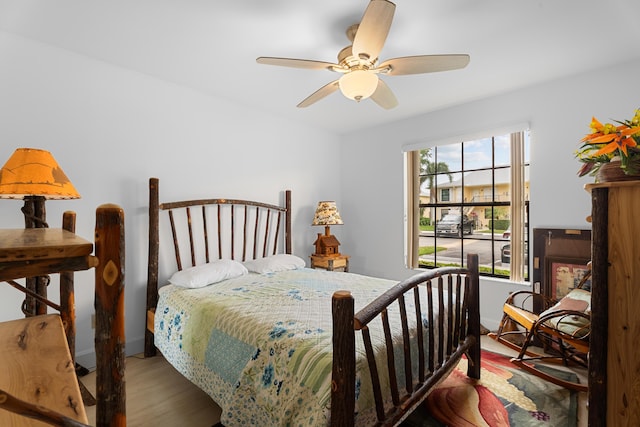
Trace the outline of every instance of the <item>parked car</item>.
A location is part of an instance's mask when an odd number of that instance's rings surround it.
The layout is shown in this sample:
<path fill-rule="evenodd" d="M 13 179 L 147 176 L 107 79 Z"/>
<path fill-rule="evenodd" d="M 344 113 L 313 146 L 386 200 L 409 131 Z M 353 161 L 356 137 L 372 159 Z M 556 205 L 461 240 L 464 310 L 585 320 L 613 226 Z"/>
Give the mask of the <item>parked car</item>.
<path fill-rule="evenodd" d="M 501 248 L 501 262 L 504 264 L 510 264 L 511 252 L 511 244 L 509 243 L 504 245 Z"/>
<path fill-rule="evenodd" d="M 507 243 L 506 245 L 502 245 L 500 249 L 500 260 L 504 264 L 511 264 L 511 243 Z M 524 262 L 527 263 L 529 262 L 529 242 L 524 241 Z M 505 239 L 511 239 L 511 228 L 509 228 L 501 235 Z"/>
<path fill-rule="evenodd" d="M 461 237 L 463 233 L 469 234 L 473 234 L 473 221 L 466 216 L 468 215 L 452 214 L 451 213 L 446 215 L 439 221 L 435 224 L 435 235 L 453 235 Z"/>

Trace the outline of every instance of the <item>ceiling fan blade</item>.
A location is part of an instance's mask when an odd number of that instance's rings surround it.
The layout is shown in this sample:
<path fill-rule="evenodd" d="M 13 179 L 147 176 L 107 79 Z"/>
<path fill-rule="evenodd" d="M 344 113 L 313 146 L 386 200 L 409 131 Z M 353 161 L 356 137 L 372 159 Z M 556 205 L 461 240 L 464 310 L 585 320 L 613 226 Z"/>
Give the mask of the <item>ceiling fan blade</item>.
<path fill-rule="evenodd" d="M 452 54 L 450 55 L 428 55 L 401 57 L 387 60 L 380 64 L 377 68 L 387 75 L 402 75 L 417 74 L 452 70 L 464 68 L 469 63 L 470 59 L 469 55 L 463 54 Z M 388 67 L 388 71 L 381 70 Z"/>
<path fill-rule="evenodd" d="M 371 0 L 366 9 L 357 31 L 354 37 L 352 48 L 353 55 L 357 57 L 361 56 L 366 56 L 372 60 L 376 60 L 385 42 L 391 26 L 396 5 L 388 0 Z"/>
<path fill-rule="evenodd" d="M 304 108 L 309 106 L 331 94 L 339 89 L 338 80 L 335 80 L 322 87 L 309 96 L 297 105 L 298 108 Z"/>
<path fill-rule="evenodd" d="M 370 98 L 379 105 L 383 108 L 387 109 L 391 109 L 397 106 L 398 102 L 395 96 L 391 90 L 382 79 L 379 79 L 377 88 Z"/>
<path fill-rule="evenodd" d="M 259 57 L 255 60 L 261 64 L 281 66 L 288 67 L 319 70 L 326 69 L 333 71 L 336 69 L 342 69 L 341 65 L 320 61 L 299 59 L 268 57 Z"/>

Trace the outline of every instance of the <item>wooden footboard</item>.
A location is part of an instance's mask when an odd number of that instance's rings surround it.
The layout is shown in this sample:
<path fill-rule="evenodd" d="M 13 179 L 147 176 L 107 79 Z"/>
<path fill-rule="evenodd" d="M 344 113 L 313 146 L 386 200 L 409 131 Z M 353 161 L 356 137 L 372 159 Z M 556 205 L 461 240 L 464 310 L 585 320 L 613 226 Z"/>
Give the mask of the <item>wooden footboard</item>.
<path fill-rule="evenodd" d="M 356 375 L 355 346 L 356 338 L 364 341 L 374 393 L 379 426 L 395 426 L 410 414 L 427 396 L 456 366 L 461 357 L 466 354 L 469 361 L 467 375 L 472 378 L 480 378 L 480 332 L 478 255 L 468 255 L 466 268 L 441 268 L 420 273 L 400 283 L 354 314 L 354 301 L 349 291 L 339 291 L 333 294 L 333 358 L 331 412 L 331 427 L 350 427 L 354 425 Z M 398 379 L 387 310 L 394 304 L 398 305 L 401 318 L 403 337 L 403 358 L 405 377 L 403 383 Z M 368 325 L 375 321 L 382 322 L 387 347 L 387 366 L 377 366 L 373 354 Z M 410 347 L 409 324 L 410 316 L 415 316 L 418 349 L 417 372 L 413 372 Z M 389 378 L 392 403 L 385 407 L 380 377 Z M 413 300 L 413 310 L 408 314 L 408 299 Z M 457 296 L 446 300 L 446 310 L 444 293 Z M 432 298 L 433 293 L 438 296 L 437 301 Z M 405 384 L 404 390 L 399 387 L 401 383 Z"/>

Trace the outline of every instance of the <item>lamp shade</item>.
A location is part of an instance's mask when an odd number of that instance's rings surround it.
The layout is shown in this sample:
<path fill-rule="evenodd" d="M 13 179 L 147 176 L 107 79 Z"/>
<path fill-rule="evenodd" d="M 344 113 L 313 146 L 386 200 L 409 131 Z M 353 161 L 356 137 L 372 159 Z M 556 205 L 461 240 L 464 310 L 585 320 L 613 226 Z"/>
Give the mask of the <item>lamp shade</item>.
<path fill-rule="evenodd" d="M 342 225 L 343 222 L 337 209 L 335 201 L 319 201 L 314 217 L 312 225 Z"/>
<path fill-rule="evenodd" d="M 41 196 L 47 199 L 73 199 L 80 198 L 80 196 L 51 153 L 45 150 L 29 148 L 18 148 L 0 170 L 0 198 L 17 199 L 22 199 L 27 196 Z"/>
<path fill-rule="evenodd" d="M 343 75 L 339 80 L 339 87 L 344 96 L 353 100 L 359 101 L 368 98 L 374 93 L 377 88 L 379 77 L 372 72 L 364 70 L 354 70 Z"/>

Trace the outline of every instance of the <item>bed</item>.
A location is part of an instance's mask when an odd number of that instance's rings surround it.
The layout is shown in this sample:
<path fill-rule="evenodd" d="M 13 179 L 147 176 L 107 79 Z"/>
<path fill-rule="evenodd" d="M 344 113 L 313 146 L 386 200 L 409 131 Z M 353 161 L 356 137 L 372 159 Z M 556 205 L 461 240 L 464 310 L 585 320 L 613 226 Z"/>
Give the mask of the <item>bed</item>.
<path fill-rule="evenodd" d="M 227 427 L 238 425 L 307 425 L 312 426 L 399 425 L 456 366 L 462 357 L 468 357 L 468 377 L 480 378 L 480 342 L 478 256 L 469 254 L 465 268 L 443 268 L 421 272 L 401 283 L 357 274 L 309 269 L 304 261 L 291 253 L 291 192 L 285 190 L 282 205 L 234 199 L 206 199 L 159 203 L 159 179 L 150 178 L 149 251 L 145 356 L 154 356 L 158 350 L 184 376 L 206 392 L 222 408 L 221 421 Z M 173 252 L 176 262 L 169 283 L 159 287 L 159 261 Z M 161 253 L 159 244 L 173 240 L 173 247 Z M 160 224 L 170 225 L 164 235 L 160 231 Z"/>

